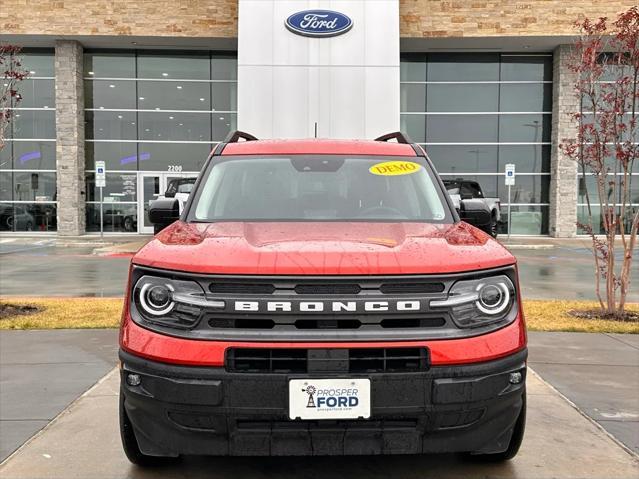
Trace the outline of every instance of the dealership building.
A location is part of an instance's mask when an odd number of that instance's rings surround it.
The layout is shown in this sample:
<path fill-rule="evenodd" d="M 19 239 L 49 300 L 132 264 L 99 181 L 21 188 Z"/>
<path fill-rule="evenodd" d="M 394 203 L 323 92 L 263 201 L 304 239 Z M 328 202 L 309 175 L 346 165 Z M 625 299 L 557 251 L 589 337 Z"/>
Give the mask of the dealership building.
<path fill-rule="evenodd" d="M 18 86 L 23 99 L 16 106 L 0 157 L 0 231 L 57 232 L 60 236 L 100 232 L 100 206 L 104 232 L 152 233 L 147 214 L 149 202 L 164 192 L 170 179 L 196 176 L 212 148 L 232 130 L 240 129 L 261 138 L 372 138 L 400 129 L 425 148 L 443 179 L 462 178 L 478 181 L 486 196 L 499 197 L 504 214 L 510 202 L 512 234 L 574 237 L 577 219 L 585 214 L 584 184 L 592 184 L 592 177 L 579 174 L 576 164 L 561 153 L 559 144 L 576 133 L 572 113 L 578 109 L 567 59 L 575 38 L 574 21 L 581 16 L 613 18 L 634 3 L 615 0 L 479 0 L 457 1 L 419 0 L 51 0 L 1 0 L 0 5 L 0 42 L 23 46 L 23 64 L 31 74 Z M 330 21 L 339 12 L 339 35 L 313 36 L 312 18 L 299 28 L 286 21 L 307 9 Z M 106 180 L 101 204 L 95 177 L 96 161 L 105 162 Z M 516 178 L 509 201 L 504 170 L 506 164 L 515 164 Z M 639 206 L 639 167 L 635 166 L 631 194 L 635 209 Z M 338 23 L 318 26 L 319 31 L 333 28 Z M 326 17 L 316 10 L 330 10 Z"/>

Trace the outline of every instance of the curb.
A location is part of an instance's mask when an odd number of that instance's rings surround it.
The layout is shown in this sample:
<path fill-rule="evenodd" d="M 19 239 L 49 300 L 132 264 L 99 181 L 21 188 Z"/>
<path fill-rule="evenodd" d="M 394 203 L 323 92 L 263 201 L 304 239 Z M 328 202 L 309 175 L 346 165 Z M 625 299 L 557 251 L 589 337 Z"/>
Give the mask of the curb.
<path fill-rule="evenodd" d="M 0 467 L 4 466 L 9 461 L 18 454 L 32 442 L 43 434 L 64 415 L 70 413 L 73 407 L 83 398 L 87 396 L 100 385 L 107 380 L 107 379 L 112 373 L 118 369 L 118 365 L 108 372 L 95 383 L 63 409 L 63 410 L 48 422 L 48 424 L 38 431 L 21 445 L 1 462 L 0 463 Z"/>
<path fill-rule="evenodd" d="M 529 366 L 528 370 L 533 373 L 536 377 L 550 389 L 565 401 L 582 416 L 585 418 L 604 434 L 620 447 L 635 460 L 639 460 L 639 454 L 635 452 L 618 439 L 608 431 L 594 419 L 581 410 L 576 404 L 562 393 L 550 383 L 541 377 L 542 376 Z"/>

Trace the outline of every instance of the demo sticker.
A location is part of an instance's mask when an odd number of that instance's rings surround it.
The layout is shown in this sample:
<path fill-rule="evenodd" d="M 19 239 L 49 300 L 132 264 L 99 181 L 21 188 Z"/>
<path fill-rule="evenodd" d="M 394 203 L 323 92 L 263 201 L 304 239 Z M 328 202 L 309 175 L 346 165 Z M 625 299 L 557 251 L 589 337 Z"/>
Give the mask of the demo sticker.
<path fill-rule="evenodd" d="M 420 164 L 408 161 L 389 161 L 376 164 L 369 168 L 370 173 L 382 176 L 395 176 L 411 174 L 420 170 L 421 166 Z"/>

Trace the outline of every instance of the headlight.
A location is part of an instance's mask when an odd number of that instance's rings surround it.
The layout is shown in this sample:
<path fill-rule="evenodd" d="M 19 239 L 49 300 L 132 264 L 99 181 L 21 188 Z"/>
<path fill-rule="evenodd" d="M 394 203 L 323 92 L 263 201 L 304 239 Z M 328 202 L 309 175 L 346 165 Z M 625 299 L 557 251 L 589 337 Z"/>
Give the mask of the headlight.
<path fill-rule="evenodd" d="M 476 280 L 462 280 L 454 284 L 450 290 L 448 299 L 431 301 L 430 308 L 447 308 L 456 324 L 463 328 L 482 326 L 506 319 L 512 311 L 516 301 L 516 292 L 512 281 L 505 274 Z"/>
<path fill-rule="evenodd" d="M 203 312 L 208 309 L 218 309 L 226 307 L 224 301 L 214 300 L 209 300 L 200 285 L 196 282 L 145 275 L 136 282 L 133 292 L 133 299 L 137 310 L 142 318 L 148 321 L 167 326 L 182 328 L 189 328 L 196 324 Z"/>

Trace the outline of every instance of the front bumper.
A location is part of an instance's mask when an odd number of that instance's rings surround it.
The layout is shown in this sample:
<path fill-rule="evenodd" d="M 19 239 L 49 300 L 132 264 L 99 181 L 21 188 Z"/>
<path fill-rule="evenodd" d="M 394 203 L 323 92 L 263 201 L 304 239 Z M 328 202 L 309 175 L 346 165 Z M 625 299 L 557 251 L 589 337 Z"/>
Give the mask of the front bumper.
<path fill-rule="evenodd" d="M 191 455 L 326 455 L 405 454 L 448 452 L 496 453 L 506 450 L 525 399 L 526 349 L 511 355 L 488 362 L 458 366 L 433 366 L 427 371 L 415 373 L 379 373 L 355 376 L 371 378 L 371 418 L 366 420 L 291 421 L 288 417 L 288 380 L 294 378 L 324 378 L 349 376 L 329 374 L 313 375 L 231 373 L 220 367 L 175 366 L 144 359 L 121 350 L 121 392 L 125 410 L 133 426 L 141 452 L 150 455 L 162 456 Z M 141 380 L 139 386 L 130 386 L 125 379 L 132 373 L 139 375 Z M 510 373 L 520 371 L 524 380 L 518 384 L 510 384 Z"/>

